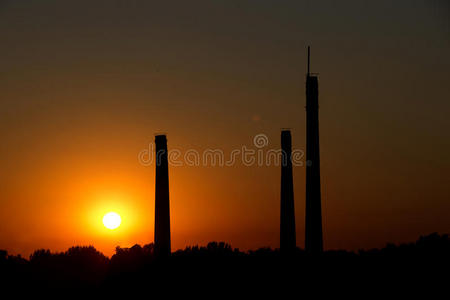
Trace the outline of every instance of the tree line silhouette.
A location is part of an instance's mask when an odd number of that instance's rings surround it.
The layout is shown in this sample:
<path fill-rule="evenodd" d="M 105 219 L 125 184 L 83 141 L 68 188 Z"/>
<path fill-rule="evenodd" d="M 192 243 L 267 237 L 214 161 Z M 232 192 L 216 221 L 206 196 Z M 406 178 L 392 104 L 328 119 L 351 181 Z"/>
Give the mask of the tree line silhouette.
<path fill-rule="evenodd" d="M 155 289 L 161 288 L 159 283 L 168 282 L 180 284 L 201 284 L 210 287 L 227 284 L 249 287 L 249 279 L 265 287 L 266 283 L 269 287 L 284 286 L 289 282 L 307 282 L 319 277 L 322 282 L 341 280 L 347 276 L 353 280 L 361 280 L 378 276 L 395 279 L 396 277 L 414 279 L 445 274 L 439 279 L 448 279 L 448 272 L 450 265 L 450 237 L 435 233 L 419 238 L 416 242 L 398 245 L 388 244 L 382 249 L 361 250 L 356 252 L 330 250 L 317 255 L 310 255 L 298 247 L 294 253 L 284 254 L 277 249 L 263 248 L 257 250 L 244 252 L 233 248 L 225 242 L 212 242 L 205 246 L 193 246 L 174 252 L 168 257 L 157 257 L 153 243 L 142 246 L 136 245 L 130 248 L 117 247 L 114 256 L 108 258 L 92 246 L 76 246 L 58 254 L 44 249 L 36 250 L 27 260 L 20 255 L 8 255 L 7 251 L 0 249 L 0 265 L 1 283 L 5 286 L 23 286 L 54 289 L 81 289 L 123 287 L 139 286 L 146 287 L 152 283 Z"/>

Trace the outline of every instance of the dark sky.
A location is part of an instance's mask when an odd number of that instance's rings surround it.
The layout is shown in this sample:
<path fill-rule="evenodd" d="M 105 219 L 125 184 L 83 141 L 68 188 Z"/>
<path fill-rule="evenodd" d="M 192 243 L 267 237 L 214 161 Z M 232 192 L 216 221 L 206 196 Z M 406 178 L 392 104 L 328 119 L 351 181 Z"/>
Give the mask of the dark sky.
<path fill-rule="evenodd" d="M 167 132 L 170 148 L 201 150 L 211 148 L 229 152 L 244 145 L 252 146 L 254 135 L 263 134 L 269 136 L 269 147 L 278 148 L 280 128 L 292 128 L 294 148 L 305 149 L 305 97 L 306 45 L 312 46 L 312 72 L 319 72 L 323 204 L 325 247 L 353 249 L 383 246 L 385 242 L 411 241 L 421 234 L 450 231 L 450 130 L 450 6 L 447 1 L 211 1 L 164 1 L 31 0 L 27 1 L 0 1 L 0 246 L 13 252 L 26 253 L 40 247 L 62 250 L 76 243 L 91 244 L 110 255 L 116 245 L 126 246 L 153 241 L 154 166 L 141 166 L 137 154 L 152 142 L 154 133 Z M 276 166 L 248 167 L 238 164 L 231 167 L 170 167 L 171 190 L 172 234 L 174 248 L 215 240 L 224 240 L 241 249 L 278 245 L 279 192 L 279 170 Z M 294 174 L 298 245 L 303 248 L 304 230 L 304 167 L 296 167 Z M 122 232 L 105 233 L 98 221 L 107 210 L 117 210 L 123 217 Z"/>

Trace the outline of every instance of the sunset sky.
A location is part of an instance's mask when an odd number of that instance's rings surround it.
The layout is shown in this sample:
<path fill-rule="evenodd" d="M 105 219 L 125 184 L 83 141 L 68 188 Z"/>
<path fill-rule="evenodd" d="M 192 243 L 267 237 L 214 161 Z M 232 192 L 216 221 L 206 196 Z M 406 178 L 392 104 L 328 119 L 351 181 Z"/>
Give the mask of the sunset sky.
<path fill-rule="evenodd" d="M 153 242 L 155 164 L 143 165 L 138 158 L 140 152 L 150 147 L 156 133 L 167 133 L 169 149 L 190 150 L 221 149 L 226 155 L 244 146 L 254 149 L 254 135 L 266 134 L 270 144 L 263 150 L 279 148 L 281 128 L 291 128 L 294 148 L 305 150 L 305 94 L 306 46 L 312 46 L 312 71 L 319 73 L 320 126 L 323 224 L 325 249 L 358 249 L 384 246 L 386 242 L 414 241 L 421 234 L 450 232 L 450 7 L 449 1 L 402 0 L 396 1 L 216 0 L 187 1 L 101 0 L 34 0 L 24 1 L 0 0 L 0 248 L 27 256 L 38 247 L 60 252 L 73 245 L 93 245 L 107 255 L 113 255 L 115 246 L 126 247 Z M 225 241 L 242 250 L 279 246 L 280 167 L 274 166 L 245 166 L 239 161 L 232 166 L 173 166 L 169 167 L 172 235 L 172 250 L 213 241 Z M 305 168 L 297 165 L 294 170 L 297 246 L 304 248 Z M 112 211 L 120 213 L 122 225 L 113 231 L 105 228 L 101 222 L 104 214 Z"/>

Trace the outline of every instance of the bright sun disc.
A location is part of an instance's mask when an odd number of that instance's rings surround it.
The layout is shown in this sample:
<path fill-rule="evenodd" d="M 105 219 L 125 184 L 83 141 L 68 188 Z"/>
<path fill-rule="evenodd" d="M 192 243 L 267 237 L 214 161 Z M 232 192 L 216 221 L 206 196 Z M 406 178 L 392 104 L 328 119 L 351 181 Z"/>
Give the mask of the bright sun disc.
<path fill-rule="evenodd" d="M 103 218 L 103 223 L 105 227 L 112 230 L 115 229 L 120 226 L 121 222 L 121 216 L 114 212 L 110 212 L 106 214 L 105 214 Z"/>

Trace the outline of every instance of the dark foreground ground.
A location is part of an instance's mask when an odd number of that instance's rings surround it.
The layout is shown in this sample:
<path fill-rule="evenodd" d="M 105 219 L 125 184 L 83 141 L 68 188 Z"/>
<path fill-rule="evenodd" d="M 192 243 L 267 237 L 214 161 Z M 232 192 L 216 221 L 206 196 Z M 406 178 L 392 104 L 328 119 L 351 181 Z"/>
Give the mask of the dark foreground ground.
<path fill-rule="evenodd" d="M 309 255 L 300 249 L 289 255 L 281 253 L 277 250 L 263 249 L 247 252 L 241 252 L 224 243 L 211 243 L 204 247 L 190 247 L 173 253 L 170 257 L 157 259 L 152 244 L 142 246 L 136 245 L 130 248 L 116 248 L 116 254 L 109 259 L 92 247 L 72 247 L 64 253 L 52 253 L 48 250 L 37 250 L 27 260 L 19 256 L 8 255 L 6 251 L 0 251 L 0 285 L 2 293 L 29 293 L 36 294 L 41 292 L 60 293 L 58 298 L 67 298 L 75 293 L 87 293 L 98 292 L 111 294 L 141 292 L 146 292 L 159 298 L 171 297 L 177 295 L 192 295 L 204 298 L 231 297 L 246 295 L 254 297 L 276 295 L 277 300 L 283 296 L 297 298 L 309 291 L 316 293 L 315 298 L 327 295 L 353 293 L 361 290 L 360 298 L 367 298 L 371 295 L 382 294 L 387 297 L 395 290 L 405 295 L 422 293 L 427 298 L 434 296 L 448 300 L 450 284 L 450 239 L 448 235 L 431 234 L 420 238 L 414 243 L 398 245 L 388 245 L 384 248 L 354 253 L 345 251 L 327 251 L 320 255 Z"/>

